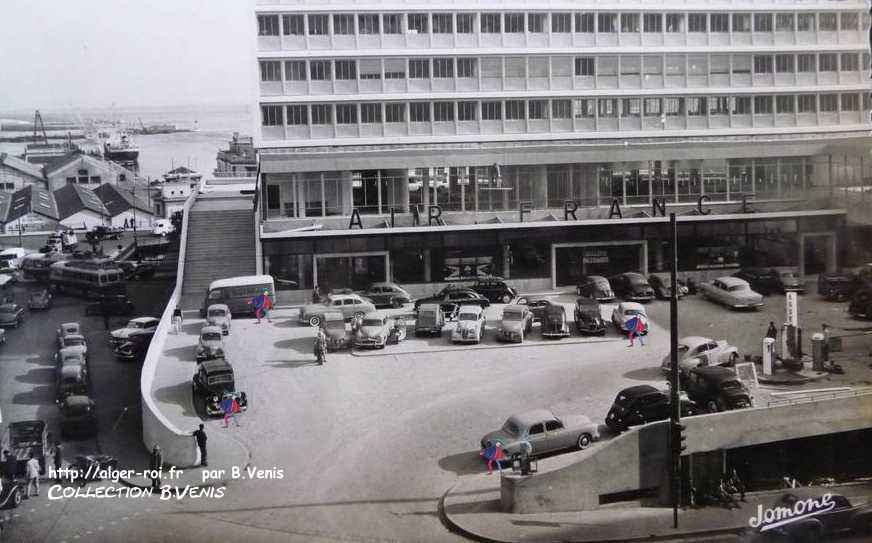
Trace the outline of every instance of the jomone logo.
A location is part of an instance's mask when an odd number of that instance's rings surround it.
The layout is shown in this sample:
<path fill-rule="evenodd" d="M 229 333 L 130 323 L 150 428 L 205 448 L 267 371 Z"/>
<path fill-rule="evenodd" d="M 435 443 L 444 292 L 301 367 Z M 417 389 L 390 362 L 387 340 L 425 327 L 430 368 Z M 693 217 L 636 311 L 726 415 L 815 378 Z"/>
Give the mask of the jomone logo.
<path fill-rule="evenodd" d="M 830 511 L 835 508 L 835 503 L 832 499 L 832 495 L 828 493 L 818 498 L 799 499 L 791 505 L 778 506 L 764 510 L 763 505 L 757 504 L 757 515 L 749 519 L 749 525 L 753 528 L 759 528 L 761 533 L 820 513 Z"/>

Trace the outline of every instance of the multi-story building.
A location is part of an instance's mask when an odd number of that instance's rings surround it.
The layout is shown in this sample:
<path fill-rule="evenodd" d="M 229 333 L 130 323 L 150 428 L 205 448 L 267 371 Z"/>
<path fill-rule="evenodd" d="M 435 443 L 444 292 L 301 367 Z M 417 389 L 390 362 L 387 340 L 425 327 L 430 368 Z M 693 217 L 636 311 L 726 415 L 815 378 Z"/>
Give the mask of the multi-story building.
<path fill-rule="evenodd" d="M 484 0 L 438 4 L 420 1 L 257 0 L 252 34 L 256 36 L 257 119 L 254 133 L 261 164 L 258 181 L 263 269 L 297 288 L 359 286 L 371 280 L 393 279 L 410 285 L 462 280 L 483 272 L 504 275 L 530 289 L 571 284 L 579 274 L 664 269 L 670 249 L 662 209 L 680 214 L 679 267 L 687 272 L 747 264 L 792 265 L 807 273 L 837 266 L 847 214 L 833 197 L 871 177 L 868 153 L 870 121 L 869 5 L 859 0 L 546 1 Z"/>

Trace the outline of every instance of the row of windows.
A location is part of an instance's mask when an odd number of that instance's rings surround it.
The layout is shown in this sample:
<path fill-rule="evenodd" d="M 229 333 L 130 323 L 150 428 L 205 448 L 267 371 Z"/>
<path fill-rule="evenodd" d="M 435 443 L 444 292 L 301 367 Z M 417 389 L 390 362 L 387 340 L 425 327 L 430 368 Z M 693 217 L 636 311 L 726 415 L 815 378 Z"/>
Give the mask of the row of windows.
<path fill-rule="evenodd" d="M 518 120 L 536 120 L 604 117 L 673 116 L 737 115 L 756 114 L 828 113 L 842 111 L 859 111 L 862 95 L 858 93 L 826 94 L 731 96 L 593 98 L 536 99 L 376 103 L 360 103 L 272 105 L 261 106 L 263 126 L 380 123 L 479 121 Z M 864 107 L 869 108 L 867 95 Z"/>
<path fill-rule="evenodd" d="M 860 67 L 859 52 L 835 53 L 770 54 L 762 55 L 741 54 L 643 55 L 556 57 L 539 56 L 523 57 L 461 57 L 364 59 L 328 60 L 300 60 L 284 61 L 284 79 L 290 81 L 356 80 L 401 79 L 421 79 L 440 78 L 477 78 L 480 72 L 482 77 L 548 77 L 549 72 L 554 76 L 635 75 L 643 73 L 647 75 L 683 75 L 686 71 L 689 75 L 767 73 L 858 71 Z M 282 81 L 282 61 L 260 61 L 261 81 Z M 869 67 L 869 54 L 864 53 L 864 67 Z"/>
<path fill-rule="evenodd" d="M 480 13 L 423 13 L 361 14 L 341 13 L 334 14 L 282 15 L 258 15 L 259 36 L 293 35 L 327 35 L 331 33 L 331 17 L 333 35 L 416 34 L 471 34 L 477 29 L 482 33 L 546 33 L 595 33 L 620 33 L 749 32 L 779 32 L 848 31 L 860 29 L 859 13 L 665 13 L 561 12 L 543 13 L 515 12 L 503 13 L 484 12 Z"/>

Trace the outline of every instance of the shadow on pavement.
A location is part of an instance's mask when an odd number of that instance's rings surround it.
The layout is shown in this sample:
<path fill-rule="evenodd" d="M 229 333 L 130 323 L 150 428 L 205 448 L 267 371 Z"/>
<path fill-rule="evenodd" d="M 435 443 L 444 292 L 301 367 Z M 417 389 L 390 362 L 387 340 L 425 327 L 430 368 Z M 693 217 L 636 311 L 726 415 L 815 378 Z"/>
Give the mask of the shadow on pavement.
<path fill-rule="evenodd" d="M 203 321 L 187 322 L 186 324 L 183 320 L 183 324 L 181 330 L 183 334 L 189 334 L 198 336 L 202 328 L 206 323 Z"/>
<path fill-rule="evenodd" d="M 163 354 L 163 358 L 168 358 L 170 357 L 175 358 L 182 362 L 195 362 L 196 346 L 192 345 L 177 347 L 164 350 Z"/>
<path fill-rule="evenodd" d="M 158 401 L 165 402 L 171 404 L 177 404 L 183 408 L 182 414 L 186 416 L 195 416 L 198 414 L 191 410 L 191 403 L 187 401 L 191 393 L 191 382 L 184 382 L 174 385 L 156 389 L 153 394 Z"/>
<path fill-rule="evenodd" d="M 298 323 L 296 318 L 289 318 L 287 319 L 278 320 L 274 319 L 273 326 L 277 327 L 290 328 L 313 328 L 307 324 L 302 324 Z"/>
<path fill-rule="evenodd" d="M 447 456 L 439 459 L 438 464 L 443 470 L 452 472 L 458 475 L 465 475 L 486 472 L 487 468 L 478 451 L 471 451 Z"/>
<path fill-rule="evenodd" d="M 14 394 L 12 401 L 13 404 L 33 405 L 38 405 L 53 404 L 55 399 L 54 390 L 54 386 L 42 385 L 34 387 L 31 391 Z"/>
<path fill-rule="evenodd" d="M 292 369 L 309 366 L 317 366 L 317 363 L 314 358 L 287 360 L 271 360 L 265 361 L 265 364 L 277 368 L 285 368 Z M 328 356 L 328 364 L 329 362 L 329 354 Z"/>
<path fill-rule="evenodd" d="M 648 368 L 643 368 L 629 371 L 623 374 L 624 378 L 642 381 L 661 381 L 666 378 L 659 367 L 650 367 Z"/>
<path fill-rule="evenodd" d="M 313 348 L 314 334 L 313 337 L 305 337 L 281 340 L 274 343 L 274 347 L 278 349 L 290 349 L 302 353 L 314 353 Z"/>
<path fill-rule="evenodd" d="M 17 376 L 14 379 L 19 382 L 26 383 L 37 384 L 52 383 L 54 377 L 56 372 L 54 368 L 46 367 L 29 370 L 26 374 Z"/>

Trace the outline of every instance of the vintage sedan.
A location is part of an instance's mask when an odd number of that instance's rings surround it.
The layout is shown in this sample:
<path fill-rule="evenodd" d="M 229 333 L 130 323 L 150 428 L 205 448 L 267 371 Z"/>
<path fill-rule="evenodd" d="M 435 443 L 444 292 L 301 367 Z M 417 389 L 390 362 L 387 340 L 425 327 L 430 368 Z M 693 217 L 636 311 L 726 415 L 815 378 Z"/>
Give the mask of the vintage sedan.
<path fill-rule="evenodd" d="M 689 399 L 699 406 L 703 407 L 710 413 L 736 409 L 749 408 L 753 406 L 753 398 L 749 390 L 739 378 L 734 370 L 728 368 L 716 367 L 702 367 L 692 368 L 681 377 L 681 386 L 687 393 Z"/>
<path fill-rule="evenodd" d="M 517 300 L 516 304 L 528 306 L 533 316 L 533 322 L 542 322 L 544 318 L 547 308 L 554 304 L 548 299 L 537 297 L 522 297 Z"/>
<path fill-rule="evenodd" d="M 766 523 L 763 518 L 754 520 L 762 521 L 757 529 L 784 538 L 788 541 L 807 542 L 828 541 L 833 534 L 851 533 L 858 536 L 868 536 L 872 531 L 872 504 L 862 501 L 856 505 L 843 495 L 830 493 L 822 495 L 800 496 L 790 493 L 780 497 L 769 511 L 788 508 L 796 519 L 788 523 L 781 522 L 777 527 L 766 527 L 773 522 Z M 815 507 L 809 502 L 813 501 L 819 505 Z"/>
<path fill-rule="evenodd" d="M 230 331 L 232 316 L 229 307 L 225 304 L 212 304 L 207 308 L 206 315 L 206 325 L 215 326 L 220 328 L 223 335 L 228 335 Z"/>
<path fill-rule="evenodd" d="M 375 307 L 388 307 L 399 308 L 408 303 L 412 302 L 413 298 L 405 289 L 393 283 L 383 282 L 373 284 L 361 294 L 371 301 Z"/>
<path fill-rule="evenodd" d="M 137 334 L 129 337 L 127 341 L 114 348 L 113 351 L 117 359 L 124 361 L 143 361 L 146 357 L 151 340 L 154 335 L 144 334 Z"/>
<path fill-rule="evenodd" d="M 224 347 L 222 330 L 216 326 L 207 325 L 202 328 L 199 337 L 198 344 L 195 351 L 195 357 L 197 362 L 201 362 L 207 360 L 224 357 Z"/>
<path fill-rule="evenodd" d="M 546 308 L 541 325 L 541 333 L 544 338 L 558 338 L 569 337 L 571 334 L 565 308 L 562 304 L 552 304 Z"/>
<path fill-rule="evenodd" d="M 60 325 L 60 326 L 57 330 L 57 337 L 59 348 L 63 343 L 63 337 L 67 335 L 82 335 L 82 330 L 80 324 L 77 322 L 68 322 Z"/>
<path fill-rule="evenodd" d="M 532 448 L 531 455 L 536 456 L 563 450 L 587 448 L 600 437 L 598 426 L 587 417 L 578 415 L 559 418 L 552 411 L 545 409 L 537 409 L 513 415 L 508 418 L 500 430 L 488 433 L 479 441 L 482 450 L 491 444 L 500 443 L 507 458 L 520 453 L 527 442 Z"/>
<path fill-rule="evenodd" d="M 324 331 L 326 338 L 327 346 L 327 350 L 331 352 L 351 347 L 352 339 L 347 329 L 346 323 L 343 314 L 337 311 L 329 311 L 323 314 L 320 324 L 320 328 Z"/>
<path fill-rule="evenodd" d="M 82 352 L 71 348 L 58 350 L 54 357 L 56 366 L 56 377 L 63 375 L 63 369 L 67 367 L 75 367 L 79 368 L 81 373 L 87 378 L 88 368 L 87 362 Z"/>
<path fill-rule="evenodd" d="M 522 343 L 526 335 L 531 332 L 533 323 L 533 315 L 529 308 L 524 305 L 513 304 L 505 306 L 500 324 L 497 331 L 497 340 Z"/>
<path fill-rule="evenodd" d="M 57 374 L 56 383 L 56 396 L 59 401 L 68 395 L 73 394 L 80 394 L 87 395 L 90 389 L 88 376 L 85 367 L 77 364 L 62 366 Z"/>
<path fill-rule="evenodd" d="M 140 317 L 129 320 L 123 328 L 117 329 L 110 332 L 110 343 L 112 347 L 116 347 L 127 341 L 129 337 L 136 334 L 147 333 L 154 334 L 160 321 L 156 318 L 152 317 Z"/>
<path fill-rule="evenodd" d="M 31 293 L 28 299 L 28 307 L 32 310 L 42 310 L 49 309 L 52 305 L 53 301 L 53 297 L 51 293 L 48 289 L 43 289 L 43 290 Z"/>
<path fill-rule="evenodd" d="M 98 431 L 98 424 L 95 409 L 95 402 L 86 394 L 73 394 L 65 397 L 58 402 L 61 412 L 61 435 L 64 437 L 88 437 L 95 436 Z"/>
<path fill-rule="evenodd" d="M 758 308 L 764 305 L 763 299 L 762 295 L 752 290 L 749 284 L 744 280 L 736 277 L 725 276 L 716 279 L 710 282 L 706 282 L 699 285 L 699 292 L 706 298 L 714 302 L 722 304 L 734 309 L 740 309 L 749 308 L 753 309 Z"/>
<path fill-rule="evenodd" d="M 648 302 L 654 299 L 655 294 L 653 289 L 646 278 L 641 274 L 633 272 L 627 272 L 611 277 L 609 281 L 616 295 L 627 301 Z"/>
<path fill-rule="evenodd" d="M 671 403 L 669 393 L 655 388 L 648 384 L 629 387 L 620 391 L 616 397 L 606 417 L 605 424 L 614 432 L 619 433 L 632 426 L 668 419 L 671 414 Z M 698 410 L 695 404 L 684 397 L 680 397 L 680 404 L 681 416 L 692 416 L 698 414 Z"/>
<path fill-rule="evenodd" d="M 579 333 L 586 334 L 604 335 L 606 330 L 606 324 L 602 316 L 600 304 L 594 299 L 583 297 L 579 297 L 576 301 L 574 312 L 576 327 Z"/>
<path fill-rule="evenodd" d="M 773 269 L 763 268 L 745 268 L 733 274 L 733 276 L 747 281 L 750 286 L 754 291 L 764 295 L 770 295 L 776 293 L 783 292 L 783 286 L 779 275 L 777 271 Z"/>
<path fill-rule="evenodd" d="M 483 308 L 487 307 L 491 304 L 488 299 L 471 289 L 449 285 L 433 296 L 419 299 L 415 301 L 415 310 L 417 311 L 420 306 L 426 304 L 438 303 L 447 318 L 453 318 L 459 307 L 465 305 L 477 305 Z"/>
<path fill-rule="evenodd" d="M 796 271 L 792 270 L 776 270 L 779 278 L 780 287 L 780 291 L 785 293 L 790 292 L 796 292 L 803 295 L 806 291 L 805 283 Z"/>
<path fill-rule="evenodd" d="M 596 275 L 582 275 L 578 280 L 576 288 L 576 292 L 577 296 L 591 298 L 600 302 L 607 302 L 615 300 L 615 296 L 609 281 L 605 277 Z"/>
<path fill-rule="evenodd" d="M 16 328 L 20 326 L 24 319 L 24 308 L 18 304 L 12 303 L 7 303 L 0 305 L 0 326 L 9 326 Z"/>
<path fill-rule="evenodd" d="M 395 319 L 377 311 L 368 313 L 364 315 L 355 334 L 354 341 L 354 346 L 358 348 L 384 348 L 388 343 L 390 338 L 396 338 L 398 341 L 405 338 L 405 326 L 400 327 Z"/>
<path fill-rule="evenodd" d="M 862 284 L 862 282 L 855 274 L 845 271 L 838 272 L 819 273 L 817 286 L 818 294 L 829 301 L 843 301 L 849 299 Z"/>
<path fill-rule="evenodd" d="M 59 342 L 59 351 L 73 351 L 80 352 L 86 359 L 88 355 L 88 349 L 87 342 L 84 336 L 79 334 L 68 334 L 63 336 Z"/>
<path fill-rule="evenodd" d="M 445 321 L 445 315 L 438 304 L 424 304 L 418 307 L 415 323 L 415 335 L 441 336 Z"/>
<path fill-rule="evenodd" d="M 451 334 L 451 340 L 453 343 L 464 342 L 479 343 L 482 339 L 484 335 L 485 325 L 485 318 L 482 307 L 476 305 L 464 305 L 459 308 L 458 312 L 456 325 Z"/>
<path fill-rule="evenodd" d="M 474 291 L 480 294 L 492 302 L 499 302 L 507 304 L 517 297 L 517 291 L 507 283 L 502 277 L 482 277 L 477 279 L 470 288 Z"/>
<path fill-rule="evenodd" d="M 648 317 L 645 307 L 638 303 L 634 302 L 621 302 L 615 308 L 612 313 L 611 320 L 618 332 L 622 334 L 626 332 L 626 328 L 627 322 L 632 318 L 637 318 L 642 320 L 643 324 L 643 328 L 642 335 L 647 335 L 649 327 Z"/>
<path fill-rule="evenodd" d="M 340 312 L 347 321 L 353 318 L 360 317 L 375 310 L 373 303 L 363 298 L 357 294 L 328 294 L 323 303 L 305 305 L 300 310 L 298 320 L 301 324 L 308 324 L 312 326 L 319 326 L 324 314 L 329 311 Z"/>
<path fill-rule="evenodd" d="M 206 415 L 212 417 L 223 415 L 220 404 L 221 399 L 228 395 L 234 397 L 242 410 L 247 410 L 247 397 L 245 393 L 236 391 L 235 386 L 234 372 L 230 363 L 224 358 L 217 358 L 199 363 L 193 378 L 192 392 L 195 399 L 195 403 L 200 402 Z"/>
<path fill-rule="evenodd" d="M 714 340 L 709 338 L 697 336 L 687 336 L 678 340 L 678 359 L 679 369 L 683 372 L 701 366 L 735 366 L 739 356 L 737 348 L 731 345 L 725 340 Z M 669 374 L 671 367 L 671 358 L 668 353 L 663 359 L 661 366 L 662 372 Z"/>
<path fill-rule="evenodd" d="M 671 278 L 669 273 L 654 273 L 649 275 L 649 282 L 654 292 L 656 298 L 661 299 L 671 299 L 672 294 L 671 283 Z M 680 298 L 687 294 L 687 289 L 680 286 L 682 285 L 678 284 L 677 295 Z"/>
<path fill-rule="evenodd" d="M 24 497 L 25 489 L 23 482 L 3 478 L 5 479 L 0 480 L 0 509 L 7 508 L 15 508 L 20 505 Z"/>

